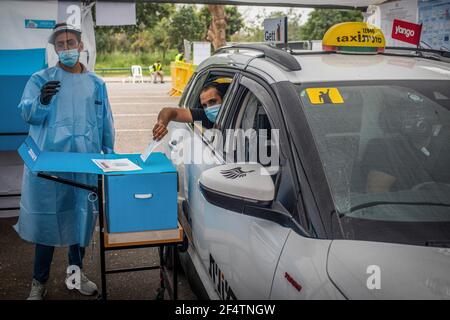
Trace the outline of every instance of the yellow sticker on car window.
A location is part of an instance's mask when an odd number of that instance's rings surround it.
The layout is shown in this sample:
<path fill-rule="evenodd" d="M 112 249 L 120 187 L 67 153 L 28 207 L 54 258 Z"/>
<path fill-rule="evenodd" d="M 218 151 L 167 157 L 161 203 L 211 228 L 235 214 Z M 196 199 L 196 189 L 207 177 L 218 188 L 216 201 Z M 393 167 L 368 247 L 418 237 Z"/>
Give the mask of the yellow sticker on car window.
<path fill-rule="evenodd" d="M 313 104 L 339 104 L 344 103 L 344 101 L 338 89 L 336 88 L 309 88 L 305 90 L 307 94 L 312 105 Z"/>

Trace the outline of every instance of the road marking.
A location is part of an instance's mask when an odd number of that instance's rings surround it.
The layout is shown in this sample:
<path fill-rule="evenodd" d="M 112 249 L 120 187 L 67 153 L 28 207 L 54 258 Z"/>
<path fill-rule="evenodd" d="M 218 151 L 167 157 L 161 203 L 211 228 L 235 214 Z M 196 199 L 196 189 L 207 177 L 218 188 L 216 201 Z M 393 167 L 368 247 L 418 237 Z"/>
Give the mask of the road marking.
<path fill-rule="evenodd" d="M 149 113 L 147 114 L 113 114 L 113 117 L 137 117 L 141 116 L 145 117 L 154 116 L 158 116 L 158 113 Z"/>

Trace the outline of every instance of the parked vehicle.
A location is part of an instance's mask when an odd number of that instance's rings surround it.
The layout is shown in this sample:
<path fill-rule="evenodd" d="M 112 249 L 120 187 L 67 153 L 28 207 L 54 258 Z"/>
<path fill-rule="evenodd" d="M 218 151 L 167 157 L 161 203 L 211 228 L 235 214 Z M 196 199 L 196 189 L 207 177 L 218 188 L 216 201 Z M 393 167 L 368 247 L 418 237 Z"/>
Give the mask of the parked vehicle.
<path fill-rule="evenodd" d="M 292 52 L 263 45 L 237 45 L 221 49 L 199 66 L 180 100 L 180 108 L 199 108 L 199 92 L 206 82 L 228 79 L 224 100 L 215 125 L 216 135 L 209 134 L 198 124 L 175 124 L 171 130 L 182 129 L 191 134 L 192 139 L 171 138 L 172 156 L 187 151 L 187 144 L 200 146 L 211 154 L 211 160 L 178 164 L 182 205 L 182 221 L 189 241 L 186 252 L 179 252 L 187 275 L 201 289 L 200 298 L 224 299 L 450 299 L 450 66 L 447 52 L 413 49 L 386 48 L 382 45 L 364 47 L 345 42 L 341 46 L 329 45 L 326 51 L 316 52 L 306 51 Z M 236 150 L 223 148 L 217 140 L 217 132 L 225 136 L 230 129 L 255 130 L 258 134 L 255 141 L 245 136 L 246 148 L 252 140 L 260 149 L 269 148 L 270 164 L 258 152 L 256 158 L 244 150 L 244 161 L 235 162 Z M 274 139 L 275 134 L 280 143 L 270 144 Z M 275 165 L 271 154 L 277 154 Z"/>

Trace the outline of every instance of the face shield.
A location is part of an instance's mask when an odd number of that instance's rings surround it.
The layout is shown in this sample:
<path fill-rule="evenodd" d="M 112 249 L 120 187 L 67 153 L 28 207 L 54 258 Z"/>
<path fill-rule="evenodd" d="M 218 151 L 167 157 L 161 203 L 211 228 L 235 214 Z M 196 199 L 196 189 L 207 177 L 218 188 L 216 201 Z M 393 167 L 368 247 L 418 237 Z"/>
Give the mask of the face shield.
<path fill-rule="evenodd" d="M 69 33 L 74 34 L 77 38 L 81 39 L 81 30 L 71 25 L 61 25 L 63 26 L 59 26 L 53 30 L 53 32 L 49 38 L 49 43 L 54 45 L 56 50 L 56 46 L 55 41 L 57 37 L 61 34 L 65 34 L 67 35 Z"/>
<path fill-rule="evenodd" d="M 80 53 L 82 48 L 81 41 L 81 30 L 73 26 L 69 25 L 62 25 L 54 29 L 52 35 L 50 36 L 48 41 L 49 45 L 47 48 L 49 54 L 50 52 L 55 62 L 59 61 L 63 64 L 67 66 L 72 67 L 79 61 L 80 57 Z"/>

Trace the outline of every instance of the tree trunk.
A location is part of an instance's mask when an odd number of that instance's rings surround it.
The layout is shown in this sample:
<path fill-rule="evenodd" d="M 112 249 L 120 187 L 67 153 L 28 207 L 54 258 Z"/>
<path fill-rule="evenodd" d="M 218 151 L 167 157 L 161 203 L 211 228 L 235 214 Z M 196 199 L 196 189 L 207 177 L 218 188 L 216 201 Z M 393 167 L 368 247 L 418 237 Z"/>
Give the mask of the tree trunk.
<path fill-rule="evenodd" d="M 227 24 L 225 10 L 225 5 L 208 5 L 208 8 L 211 14 L 212 18 L 211 24 L 208 31 L 207 36 L 207 40 L 211 41 L 215 50 L 226 45 L 226 28 Z"/>

